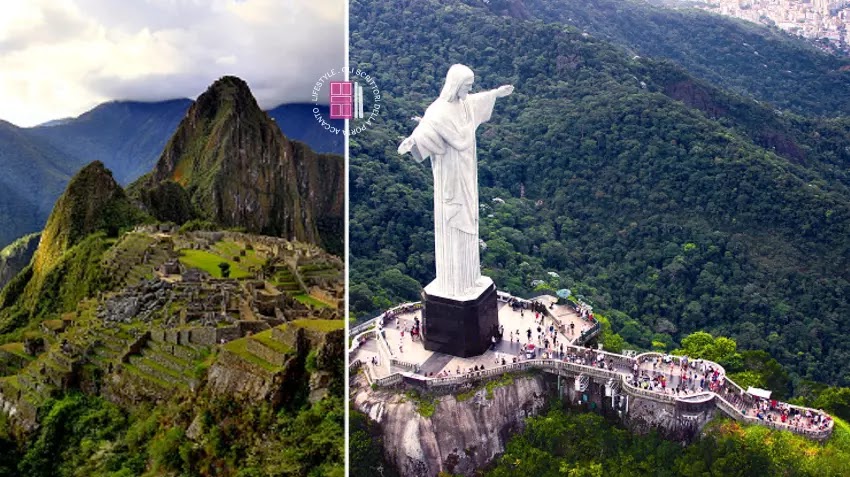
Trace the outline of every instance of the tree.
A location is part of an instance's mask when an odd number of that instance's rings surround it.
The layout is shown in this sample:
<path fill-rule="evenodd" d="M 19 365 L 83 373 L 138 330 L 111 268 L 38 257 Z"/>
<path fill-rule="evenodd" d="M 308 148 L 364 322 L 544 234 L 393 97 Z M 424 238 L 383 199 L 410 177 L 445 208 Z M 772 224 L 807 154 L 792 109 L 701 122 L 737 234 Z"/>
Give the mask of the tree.
<path fill-rule="evenodd" d="M 230 275 L 230 271 L 231 265 L 227 262 L 222 262 L 218 264 L 218 268 L 220 269 L 222 277 L 227 279 Z"/>

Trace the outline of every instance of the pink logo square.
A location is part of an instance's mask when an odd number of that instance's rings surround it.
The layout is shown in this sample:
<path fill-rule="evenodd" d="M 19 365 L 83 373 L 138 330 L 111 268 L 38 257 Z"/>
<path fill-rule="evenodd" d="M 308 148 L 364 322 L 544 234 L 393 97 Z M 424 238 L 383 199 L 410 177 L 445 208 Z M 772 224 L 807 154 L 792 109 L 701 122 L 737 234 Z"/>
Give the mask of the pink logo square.
<path fill-rule="evenodd" d="M 353 119 L 352 96 L 352 82 L 336 81 L 330 82 L 330 119 Z"/>

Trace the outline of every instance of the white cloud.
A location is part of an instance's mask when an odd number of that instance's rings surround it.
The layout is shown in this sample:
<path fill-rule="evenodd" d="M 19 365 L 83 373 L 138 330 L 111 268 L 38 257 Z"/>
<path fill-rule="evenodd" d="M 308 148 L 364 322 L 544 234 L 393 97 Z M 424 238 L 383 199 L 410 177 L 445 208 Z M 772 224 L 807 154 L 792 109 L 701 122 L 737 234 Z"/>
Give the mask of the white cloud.
<path fill-rule="evenodd" d="M 29 126 L 52 119 L 78 115 L 107 100 L 160 100 L 184 97 L 196 98 L 216 79 L 224 75 L 236 75 L 247 81 L 262 107 L 269 108 L 287 102 L 309 102 L 313 84 L 326 71 L 344 65 L 344 0 L 147 0 L 130 2 L 107 0 L 32 0 L 24 2 L 0 0 L 0 118 L 22 126 Z"/>

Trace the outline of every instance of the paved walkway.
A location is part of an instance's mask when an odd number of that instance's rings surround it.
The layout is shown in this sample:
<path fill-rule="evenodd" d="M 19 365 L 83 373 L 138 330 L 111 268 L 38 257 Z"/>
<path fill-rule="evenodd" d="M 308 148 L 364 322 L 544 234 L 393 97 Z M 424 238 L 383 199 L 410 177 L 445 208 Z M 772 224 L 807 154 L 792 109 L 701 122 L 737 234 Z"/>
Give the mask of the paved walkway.
<path fill-rule="evenodd" d="M 678 359 L 653 357 L 637 364 L 633 358 L 570 345 L 581 332 L 591 327 L 590 323 L 582 319 L 568 306 L 556 306 L 550 309 L 555 319 L 545 316 L 536 318 L 535 313 L 528 310 L 515 310 L 505 303 L 499 302 L 498 321 L 504 329 L 503 340 L 481 356 L 465 358 L 427 351 L 420 340 L 414 340 L 409 333 L 417 319 L 421 320 L 421 310 L 401 314 L 385 323 L 383 334 L 386 345 L 375 339 L 370 339 L 361 344 L 352 360 L 360 359 L 370 367 L 373 378 L 382 378 L 400 372 L 410 372 L 412 367 L 422 378 L 463 376 L 476 370 L 490 369 L 525 360 L 532 356 L 525 351 L 529 344 L 535 346 L 533 357 L 556 359 L 590 367 L 603 368 L 614 371 L 626 377 L 628 382 L 653 393 L 684 399 L 712 391 L 744 415 L 756 418 L 773 427 L 790 427 L 799 432 L 818 428 L 819 412 L 802 408 L 795 408 L 780 402 L 764 400 L 745 393 L 733 384 L 727 382 L 722 368 L 708 361 L 704 364 L 700 361 L 683 366 Z M 398 360 L 403 365 L 390 365 L 391 360 Z"/>

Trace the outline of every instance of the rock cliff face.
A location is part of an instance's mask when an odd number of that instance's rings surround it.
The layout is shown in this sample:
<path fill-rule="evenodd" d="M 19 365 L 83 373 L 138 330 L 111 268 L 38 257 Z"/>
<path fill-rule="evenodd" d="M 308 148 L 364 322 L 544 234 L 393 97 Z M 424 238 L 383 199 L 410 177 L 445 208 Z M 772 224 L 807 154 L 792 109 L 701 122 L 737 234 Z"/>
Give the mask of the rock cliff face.
<path fill-rule="evenodd" d="M 370 390 L 364 386 L 353 398 L 354 405 L 382 427 L 384 442 L 393 444 L 386 447 L 387 456 L 404 477 L 434 477 L 440 472 L 470 476 L 478 469 L 482 468 L 504 451 L 507 440 L 522 429 L 526 418 L 542 410 L 551 391 L 543 376 L 516 378 L 512 384 L 492 389 L 492 396 L 488 398 L 486 389 L 479 390 L 472 398 L 462 401 L 451 395 L 438 398 L 433 416 L 425 417 L 418 413 L 416 402 L 399 393 Z"/>
<path fill-rule="evenodd" d="M 191 107 L 163 152 L 153 172 L 132 187 L 139 192 L 138 198 L 151 213 L 162 220 L 186 219 L 185 214 L 174 217 L 173 209 L 184 211 L 193 210 L 197 215 L 226 227 L 242 227 L 249 232 L 275 236 L 324 245 L 340 241 L 342 230 L 344 202 L 344 161 L 341 156 L 318 155 L 305 145 L 287 139 L 269 116 L 260 109 L 247 84 L 239 78 L 223 77 L 210 86 Z M 172 201 L 157 201 L 143 191 L 157 190 L 166 181 L 172 181 L 185 188 L 186 196 L 171 192 Z"/>

